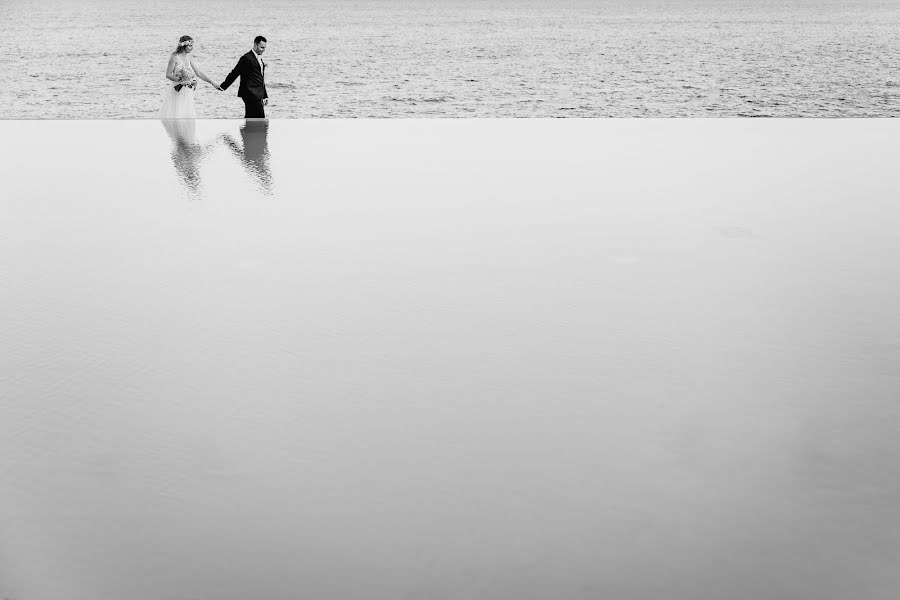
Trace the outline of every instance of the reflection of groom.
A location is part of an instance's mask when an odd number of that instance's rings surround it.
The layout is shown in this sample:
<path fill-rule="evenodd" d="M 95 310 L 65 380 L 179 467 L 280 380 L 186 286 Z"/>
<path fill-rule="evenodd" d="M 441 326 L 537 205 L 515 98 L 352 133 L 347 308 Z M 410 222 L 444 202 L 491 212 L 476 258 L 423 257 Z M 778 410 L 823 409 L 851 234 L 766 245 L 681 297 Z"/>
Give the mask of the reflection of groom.
<path fill-rule="evenodd" d="M 229 134 L 223 135 L 223 141 L 241 162 L 247 171 L 258 179 L 259 187 L 266 192 L 271 192 L 272 178 L 269 163 L 269 155 L 267 137 L 269 124 L 268 120 L 253 121 L 247 120 L 240 129 L 241 145 Z"/>
<path fill-rule="evenodd" d="M 235 67 L 221 85 L 221 89 L 226 89 L 240 76 L 238 94 L 245 104 L 245 118 L 265 118 L 264 106 L 267 102 L 267 94 L 264 79 L 266 64 L 261 60 L 261 55 L 265 50 L 267 42 L 266 38 L 258 35 L 254 40 L 253 49 L 241 57 Z"/>

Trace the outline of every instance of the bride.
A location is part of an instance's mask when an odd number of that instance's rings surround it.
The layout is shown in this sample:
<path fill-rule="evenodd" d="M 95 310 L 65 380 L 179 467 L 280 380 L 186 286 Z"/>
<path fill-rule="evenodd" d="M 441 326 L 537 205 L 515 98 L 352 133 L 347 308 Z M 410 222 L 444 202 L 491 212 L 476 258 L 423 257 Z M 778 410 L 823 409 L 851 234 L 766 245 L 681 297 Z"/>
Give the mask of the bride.
<path fill-rule="evenodd" d="M 221 91 L 221 87 L 210 80 L 199 68 L 194 62 L 191 56 L 194 42 L 190 36 L 184 35 L 180 39 L 177 47 L 170 57 L 166 72 L 166 78 L 172 82 L 165 90 L 158 118 L 162 119 L 195 118 L 194 95 L 198 77 Z"/>

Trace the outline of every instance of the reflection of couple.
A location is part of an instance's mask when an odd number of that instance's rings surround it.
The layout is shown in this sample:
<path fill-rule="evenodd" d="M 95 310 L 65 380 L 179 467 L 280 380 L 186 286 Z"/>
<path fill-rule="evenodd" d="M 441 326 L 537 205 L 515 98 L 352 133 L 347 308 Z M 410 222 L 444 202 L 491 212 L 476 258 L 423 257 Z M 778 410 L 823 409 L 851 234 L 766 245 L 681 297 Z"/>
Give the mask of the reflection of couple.
<path fill-rule="evenodd" d="M 177 48 L 170 56 L 165 77 L 172 82 L 166 89 L 158 116 L 162 119 L 195 118 L 194 91 L 197 86 L 197 77 L 221 91 L 227 89 L 236 79 L 240 78 L 238 93 L 245 105 L 245 118 L 265 118 L 264 106 L 269 103 L 264 78 L 266 64 L 260 57 L 265 50 L 267 42 L 263 36 L 256 36 L 252 50 L 240 58 L 237 64 L 221 85 L 214 84 L 211 79 L 202 72 L 192 57 L 194 39 L 186 35 L 180 38 Z"/>
<path fill-rule="evenodd" d="M 272 180 L 269 164 L 268 137 L 269 120 L 247 120 L 240 128 L 241 144 L 230 133 L 221 134 L 209 142 L 203 143 L 198 142 L 196 132 L 196 121 L 192 119 L 163 119 L 163 124 L 172 142 L 171 155 L 176 172 L 187 188 L 189 193 L 194 194 L 200 192 L 200 163 L 220 143 L 224 144 L 241 162 L 245 169 L 255 181 L 255 185 L 266 193 L 271 192 Z"/>

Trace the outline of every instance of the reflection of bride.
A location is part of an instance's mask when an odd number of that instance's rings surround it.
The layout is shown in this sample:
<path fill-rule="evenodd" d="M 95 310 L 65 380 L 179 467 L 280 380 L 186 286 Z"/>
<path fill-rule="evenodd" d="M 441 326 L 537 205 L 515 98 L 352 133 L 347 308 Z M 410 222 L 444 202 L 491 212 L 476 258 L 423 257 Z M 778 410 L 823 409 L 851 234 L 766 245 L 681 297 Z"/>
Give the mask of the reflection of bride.
<path fill-rule="evenodd" d="M 269 163 L 269 155 L 267 139 L 269 123 L 268 119 L 247 119 L 240 129 L 242 144 L 238 144 L 234 137 L 228 134 L 222 136 L 224 143 L 237 157 L 251 176 L 258 180 L 258 186 L 264 193 L 271 193 L 272 179 Z"/>
<path fill-rule="evenodd" d="M 200 169 L 200 163 L 216 143 L 201 144 L 197 141 L 196 128 L 196 121 L 192 119 L 163 119 L 161 121 L 172 142 L 171 157 L 177 174 L 187 188 L 189 193 L 198 193 L 201 184 Z"/>

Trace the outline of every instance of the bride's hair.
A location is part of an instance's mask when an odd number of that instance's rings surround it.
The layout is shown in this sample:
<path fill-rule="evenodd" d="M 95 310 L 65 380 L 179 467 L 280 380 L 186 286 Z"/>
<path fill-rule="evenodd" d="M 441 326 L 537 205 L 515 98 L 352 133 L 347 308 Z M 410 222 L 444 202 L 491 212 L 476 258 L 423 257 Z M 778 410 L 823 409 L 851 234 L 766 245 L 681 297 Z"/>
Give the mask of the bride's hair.
<path fill-rule="evenodd" d="M 179 42 L 174 52 L 176 54 L 185 52 L 185 47 L 189 43 L 193 41 L 192 37 L 188 35 L 184 35 L 180 37 Z"/>

